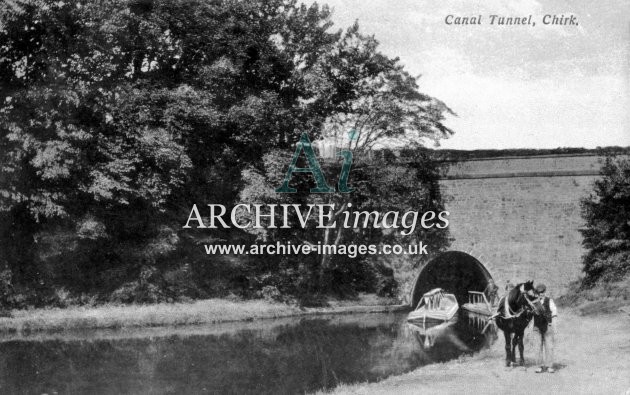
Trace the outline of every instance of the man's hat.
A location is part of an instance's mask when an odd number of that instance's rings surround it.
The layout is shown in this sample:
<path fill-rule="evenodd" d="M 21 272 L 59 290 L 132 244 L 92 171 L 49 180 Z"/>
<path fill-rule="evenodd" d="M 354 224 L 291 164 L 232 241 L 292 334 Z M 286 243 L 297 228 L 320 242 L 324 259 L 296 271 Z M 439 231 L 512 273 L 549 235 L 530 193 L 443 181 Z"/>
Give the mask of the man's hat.
<path fill-rule="evenodd" d="M 546 286 L 543 284 L 538 284 L 535 289 L 536 292 L 540 294 L 540 293 L 544 293 L 546 290 Z"/>

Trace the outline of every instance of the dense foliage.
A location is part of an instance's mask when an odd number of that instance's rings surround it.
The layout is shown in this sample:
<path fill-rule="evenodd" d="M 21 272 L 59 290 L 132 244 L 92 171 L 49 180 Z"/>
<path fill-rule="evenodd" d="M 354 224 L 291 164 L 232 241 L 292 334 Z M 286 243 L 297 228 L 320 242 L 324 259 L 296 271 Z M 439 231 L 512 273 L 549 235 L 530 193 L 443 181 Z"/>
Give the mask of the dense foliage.
<path fill-rule="evenodd" d="M 245 186 L 241 192 L 240 201 L 244 203 L 309 204 L 318 205 L 327 204 L 335 206 L 325 224 L 330 226 L 322 229 L 317 221 L 312 221 L 303 229 L 295 216 L 291 216 L 292 226 L 286 229 L 277 228 L 249 229 L 260 240 L 299 244 L 306 243 L 312 245 L 362 245 L 397 244 L 405 246 L 422 242 L 431 246 L 431 252 L 435 253 L 448 246 L 448 232 L 435 226 L 425 230 L 418 224 L 414 231 L 405 235 L 405 229 L 375 227 L 374 223 L 383 224 L 373 215 L 369 217 L 367 226 L 363 225 L 357 228 L 344 228 L 344 219 L 349 217 L 352 224 L 355 212 L 379 213 L 379 219 L 388 212 L 400 213 L 398 224 L 404 214 L 410 211 L 418 211 L 420 216 L 427 211 L 438 213 L 444 210 L 439 184 L 439 169 L 432 160 L 416 151 L 398 151 L 399 157 L 388 151 L 379 152 L 378 159 L 361 160 L 354 164 L 351 174 L 352 193 L 316 194 L 308 193 L 309 189 L 315 186 L 311 176 L 295 176 L 294 185 L 299 191 L 295 194 L 276 194 L 273 187 L 281 184 L 285 169 L 280 164 L 287 161 L 284 154 L 273 152 L 265 155 L 263 171 L 251 169 L 244 173 Z M 309 254 L 296 259 L 292 256 L 270 257 L 262 267 L 260 260 L 254 263 L 260 276 L 266 276 L 267 285 L 277 287 L 283 292 L 287 291 L 291 294 L 299 294 L 303 292 L 331 292 L 342 295 L 347 295 L 357 291 L 375 291 L 384 296 L 394 296 L 397 284 L 392 283 L 392 269 L 383 266 L 384 256 L 365 254 L 354 256 Z M 327 163 L 325 167 L 328 179 L 335 179 L 339 175 L 340 165 Z M 273 273 L 282 273 L 288 270 L 297 274 L 288 279 L 278 279 Z M 418 264 L 425 256 L 418 255 L 407 257 L 411 264 Z M 282 214 L 279 210 L 276 214 L 276 223 L 282 223 Z M 311 215 L 316 218 L 320 211 L 316 208 Z M 391 214 L 387 223 L 393 223 Z"/>
<path fill-rule="evenodd" d="M 583 245 L 588 251 L 584 258 L 584 285 L 589 286 L 599 281 L 610 282 L 622 280 L 624 276 L 630 274 L 630 160 L 625 156 L 616 158 L 611 157 L 607 158 L 601 170 L 602 178 L 595 182 L 593 192 L 589 197 L 582 200 L 582 210 L 587 226 L 582 231 L 584 238 Z"/>
<path fill-rule="evenodd" d="M 234 204 L 251 184 L 248 175 L 265 172 L 265 159 L 277 152 L 291 152 L 301 132 L 308 131 L 313 140 L 352 127 L 369 132 L 370 139 L 406 137 L 419 144 L 424 138 L 437 139 L 451 132 L 442 125 L 443 114 L 449 111 L 441 102 L 420 93 L 414 77 L 409 76 L 397 61 L 379 53 L 375 39 L 361 34 L 357 25 L 335 32 L 326 6 L 300 4 L 294 0 L 223 1 L 129 0 L 86 1 L 18 0 L 0 5 L 0 259 L 5 303 L 20 305 L 107 300 L 144 302 L 260 290 L 267 284 L 259 278 L 271 274 L 294 284 L 300 275 L 282 263 L 267 266 L 238 257 L 206 257 L 199 244 L 224 240 L 254 242 L 251 235 L 233 230 L 210 233 L 182 232 L 181 225 L 192 203 Z M 418 201 L 401 194 L 390 201 L 409 206 Z M 429 195 L 441 204 L 432 178 L 428 178 Z M 353 288 L 353 274 L 345 280 Z"/>

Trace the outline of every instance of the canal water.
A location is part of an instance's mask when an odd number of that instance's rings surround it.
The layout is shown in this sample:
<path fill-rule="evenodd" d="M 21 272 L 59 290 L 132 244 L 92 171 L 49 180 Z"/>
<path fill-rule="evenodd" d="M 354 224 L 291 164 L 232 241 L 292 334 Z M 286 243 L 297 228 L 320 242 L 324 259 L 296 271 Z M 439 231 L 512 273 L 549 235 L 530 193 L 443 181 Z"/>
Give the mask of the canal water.
<path fill-rule="evenodd" d="M 444 361 L 477 351 L 493 342 L 497 335 L 492 325 L 481 334 L 485 322 L 461 313 L 456 321 L 436 326 L 407 324 L 405 313 L 367 314 L 294 319 L 272 320 L 233 324 L 135 330 L 92 331 L 0 339 L 0 393 L 23 394 L 195 394 L 203 393 L 224 394 L 293 394 L 333 388 L 340 383 L 371 382 L 406 372 L 423 365 Z"/>

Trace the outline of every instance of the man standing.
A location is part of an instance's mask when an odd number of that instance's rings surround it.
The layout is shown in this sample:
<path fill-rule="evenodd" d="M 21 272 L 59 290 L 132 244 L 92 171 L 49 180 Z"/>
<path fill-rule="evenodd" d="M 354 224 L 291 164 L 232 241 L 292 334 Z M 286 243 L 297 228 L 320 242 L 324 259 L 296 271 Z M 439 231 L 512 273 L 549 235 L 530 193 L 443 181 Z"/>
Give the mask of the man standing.
<path fill-rule="evenodd" d="M 499 287 L 494 283 L 493 279 L 490 279 L 487 286 L 484 291 L 484 293 L 488 302 L 491 306 L 495 306 L 495 305 L 498 301 L 498 293 Z"/>
<path fill-rule="evenodd" d="M 539 284 L 535 290 L 539 296 L 543 311 L 542 314 L 534 316 L 534 326 L 535 330 L 540 336 L 539 360 L 540 366 L 535 373 L 541 373 L 546 371 L 553 374 L 556 370 L 553 368 L 554 356 L 555 330 L 557 323 L 557 309 L 553 300 L 545 295 L 546 287 L 544 284 Z"/>

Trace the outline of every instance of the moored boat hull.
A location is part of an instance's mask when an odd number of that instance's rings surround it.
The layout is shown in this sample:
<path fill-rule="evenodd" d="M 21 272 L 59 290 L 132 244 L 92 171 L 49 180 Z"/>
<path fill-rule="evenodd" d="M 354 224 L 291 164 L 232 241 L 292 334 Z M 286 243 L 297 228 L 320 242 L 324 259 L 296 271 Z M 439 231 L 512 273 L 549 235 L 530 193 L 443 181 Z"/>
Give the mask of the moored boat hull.
<path fill-rule="evenodd" d="M 423 296 L 416 309 L 410 313 L 407 318 L 408 321 L 447 321 L 453 319 L 459 308 L 456 297 L 452 294 L 445 293 L 440 289 L 435 289 L 423 295 Z"/>
<path fill-rule="evenodd" d="M 458 306 L 454 304 L 449 310 L 445 311 L 434 311 L 420 310 L 416 310 L 410 313 L 407 318 L 408 321 L 417 320 L 423 320 L 444 321 L 448 321 L 454 317 L 458 310 Z"/>

